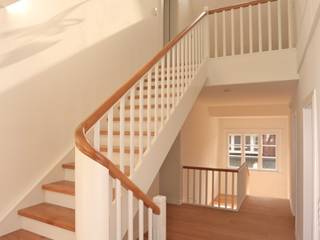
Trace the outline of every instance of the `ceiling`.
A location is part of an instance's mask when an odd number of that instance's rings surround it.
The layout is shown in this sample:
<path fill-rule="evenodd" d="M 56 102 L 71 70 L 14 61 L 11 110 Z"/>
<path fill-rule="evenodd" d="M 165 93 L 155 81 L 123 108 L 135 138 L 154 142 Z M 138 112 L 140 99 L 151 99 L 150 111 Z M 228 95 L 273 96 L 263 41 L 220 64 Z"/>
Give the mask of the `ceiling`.
<path fill-rule="evenodd" d="M 231 85 L 223 86 L 205 87 L 200 94 L 199 101 L 203 102 L 211 106 L 224 106 L 255 105 L 289 105 L 291 102 L 295 94 L 298 81 L 284 81 L 282 82 L 263 83 L 253 84 L 249 84 Z"/>

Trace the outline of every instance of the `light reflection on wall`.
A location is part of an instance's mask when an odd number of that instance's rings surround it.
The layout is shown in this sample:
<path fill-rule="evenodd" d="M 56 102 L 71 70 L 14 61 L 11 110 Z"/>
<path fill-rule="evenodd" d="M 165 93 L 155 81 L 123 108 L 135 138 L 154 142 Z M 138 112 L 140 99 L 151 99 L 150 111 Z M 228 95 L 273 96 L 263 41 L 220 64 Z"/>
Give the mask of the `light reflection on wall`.
<path fill-rule="evenodd" d="M 21 13 L 19 14 L 23 13 L 27 12 L 27 11 L 29 7 L 28 1 L 26 0 L 20 0 L 16 2 L 7 6 L 6 7 L 5 9 L 10 13 L 16 14 L 14 13 Z"/>

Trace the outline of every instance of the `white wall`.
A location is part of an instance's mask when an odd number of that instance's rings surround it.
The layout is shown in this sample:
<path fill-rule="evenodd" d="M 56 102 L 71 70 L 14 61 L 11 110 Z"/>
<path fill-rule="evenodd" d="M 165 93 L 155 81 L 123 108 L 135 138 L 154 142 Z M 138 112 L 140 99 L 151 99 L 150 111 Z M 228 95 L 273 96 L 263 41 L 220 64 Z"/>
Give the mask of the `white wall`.
<path fill-rule="evenodd" d="M 251 105 L 237 106 L 233 105 L 215 106 L 216 101 L 209 101 L 202 94 L 198 99 L 187 119 L 181 131 L 181 156 L 183 165 L 219 168 L 227 168 L 227 134 L 230 130 L 245 133 L 258 133 L 270 131 L 278 132 L 281 143 L 279 148 L 278 169 L 276 172 L 259 171 L 250 171 L 249 190 L 249 195 L 264 197 L 271 197 L 289 199 L 290 193 L 290 166 L 289 121 L 288 117 L 289 111 L 289 105 L 282 105 Z M 266 115 L 262 115 L 260 111 L 266 108 L 267 110 Z"/>
<path fill-rule="evenodd" d="M 57 1 L 41 0 L 21 0 L 9 9 L 0 9 L 0 130 L 1 134 L 0 143 L 1 158 L 0 179 L 0 221 L 28 192 L 48 168 L 56 163 L 72 148 L 74 131 L 78 124 L 82 121 L 135 71 L 158 51 L 162 45 L 162 15 L 154 16 L 153 7 L 161 8 L 161 0 L 138 0 L 130 1 L 108 0 L 61 0 Z"/>
<path fill-rule="evenodd" d="M 308 160 L 303 158 L 303 125 L 302 112 L 303 104 L 308 95 L 314 90 L 316 90 L 318 95 L 317 103 L 319 115 L 320 109 L 320 100 L 319 96 L 320 88 L 320 71 L 319 67 L 320 55 L 320 27 L 319 22 L 320 4 L 319 0 L 308 1 L 302 0 L 296 0 L 296 17 L 298 37 L 297 47 L 300 78 L 296 99 L 296 103 L 293 107 L 293 112 L 297 112 L 297 176 L 295 173 L 294 168 L 292 174 L 296 175 L 297 180 L 296 197 L 297 195 L 296 218 L 296 232 L 297 240 L 308 240 L 312 230 L 312 220 L 303 217 L 307 211 L 304 211 L 303 206 L 305 200 L 303 195 L 304 191 L 311 191 L 311 186 L 304 189 L 303 185 L 312 177 L 312 173 L 304 174 L 303 169 Z M 320 123 L 320 119 L 318 115 L 318 127 Z"/>

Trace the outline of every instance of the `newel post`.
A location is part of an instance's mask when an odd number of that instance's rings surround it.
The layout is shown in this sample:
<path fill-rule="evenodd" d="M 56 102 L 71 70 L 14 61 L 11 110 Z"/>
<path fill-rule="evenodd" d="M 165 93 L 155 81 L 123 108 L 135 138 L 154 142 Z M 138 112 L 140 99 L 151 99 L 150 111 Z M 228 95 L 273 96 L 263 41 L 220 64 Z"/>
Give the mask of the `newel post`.
<path fill-rule="evenodd" d="M 106 169 L 88 157 L 76 148 L 75 161 L 75 167 L 76 193 L 75 197 L 76 203 L 76 240 L 87 240 L 91 239 L 98 240 L 108 240 L 109 228 L 109 217 L 110 211 L 108 201 L 109 203 L 109 180 L 108 182 L 109 176 Z"/>
<path fill-rule="evenodd" d="M 160 209 L 160 215 L 153 215 L 153 223 L 154 221 L 153 228 L 153 235 L 155 240 L 166 240 L 166 197 L 164 196 L 157 196 L 153 198 L 153 201 L 157 204 Z"/>

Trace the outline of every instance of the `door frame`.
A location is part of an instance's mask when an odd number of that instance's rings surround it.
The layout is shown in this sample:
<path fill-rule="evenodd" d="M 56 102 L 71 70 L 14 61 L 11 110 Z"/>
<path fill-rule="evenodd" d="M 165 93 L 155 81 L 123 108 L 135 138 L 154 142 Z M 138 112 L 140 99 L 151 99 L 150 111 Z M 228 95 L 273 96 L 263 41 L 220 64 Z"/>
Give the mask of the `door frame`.
<path fill-rule="evenodd" d="M 319 200 L 319 184 L 320 178 L 319 169 L 318 146 L 318 132 L 317 101 L 317 97 L 316 90 L 313 90 L 305 100 L 303 103 L 303 108 L 302 112 L 303 118 L 303 183 L 303 192 L 304 196 L 303 205 L 304 210 L 303 233 L 304 239 L 319 239 L 319 216 L 318 212 Z M 308 203 L 308 197 L 311 197 L 312 204 L 311 209 Z M 311 193 L 307 191 L 310 189 L 310 183 L 311 185 Z M 310 178 L 310 172 L 312 173 Z"/>

